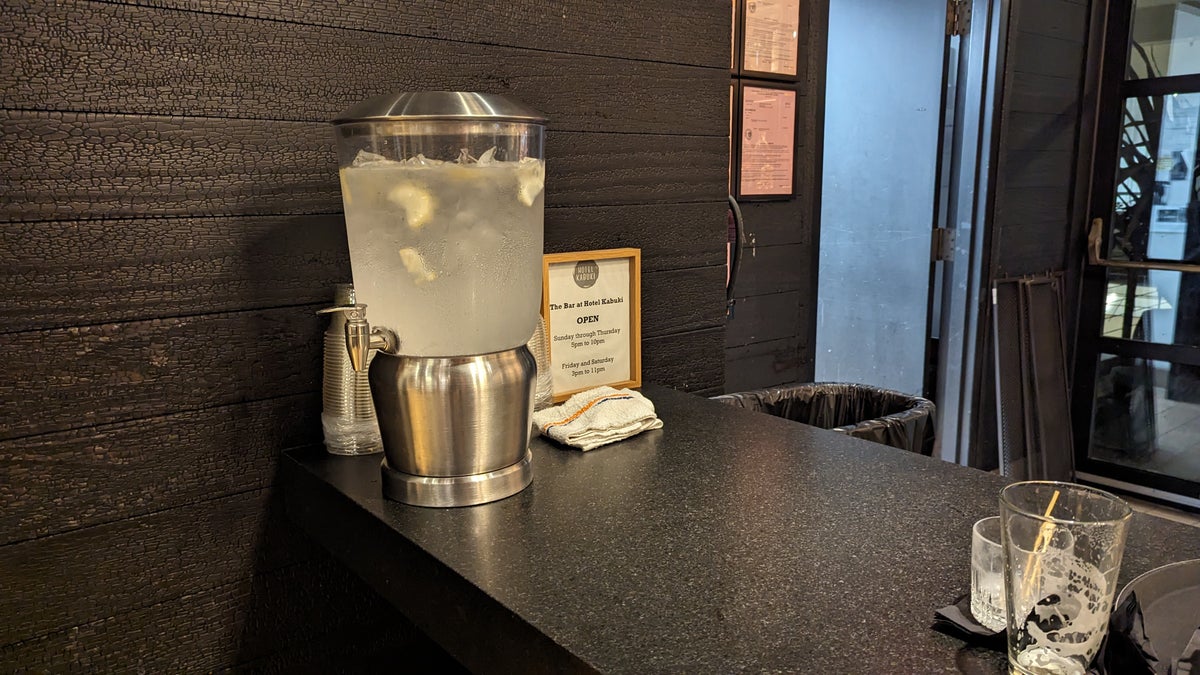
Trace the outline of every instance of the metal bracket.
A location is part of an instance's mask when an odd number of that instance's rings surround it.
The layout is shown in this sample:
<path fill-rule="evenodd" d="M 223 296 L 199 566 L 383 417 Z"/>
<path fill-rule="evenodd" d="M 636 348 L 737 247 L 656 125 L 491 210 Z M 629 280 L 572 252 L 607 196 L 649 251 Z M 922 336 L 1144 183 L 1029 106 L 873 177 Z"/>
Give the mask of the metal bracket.
<path fill-rule="evenodd" d="M 1096 266 L 1127 269 L 1176 271 L 1187 273 L 1200 273 L 1200 264 L 1165 261 L 1160 262 L 1124 261 L 1115 261 L 1106 259 L 1102 252 L 1103 242 L 1104 222 L 1102 218 L 1093 218 L 1088 236 L 1087 245 L 1089 264 Z"/>

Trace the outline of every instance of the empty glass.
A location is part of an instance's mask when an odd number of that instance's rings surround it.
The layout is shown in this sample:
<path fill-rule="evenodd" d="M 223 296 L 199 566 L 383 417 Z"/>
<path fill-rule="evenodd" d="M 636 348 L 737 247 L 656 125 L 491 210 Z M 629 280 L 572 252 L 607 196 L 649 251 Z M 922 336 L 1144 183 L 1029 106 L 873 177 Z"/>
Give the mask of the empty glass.
<path fill-rule="evenodd" d="M 974 524 L 972 532 L 971 581 L 971 595 L 970 610 L 975 619 L 983 626 L 997 632 L 1004 630 L 1006 625 L 1004 575 L 1004 560 L 1001 542 L 1000 518 L 996 516 L 980 519 Z"/>
<path fill-rule="evenodd" d="M 1008 485 L 1000 494 L 1002 542 L 1004 548 L 1008 655 L 1011 671 L 1027 675 L 1083 675 L 1095 656 L 1107 631 L 1131 510 L 1125 502 L 1104 491 L 1067 483 L 1034 481 Z"/>

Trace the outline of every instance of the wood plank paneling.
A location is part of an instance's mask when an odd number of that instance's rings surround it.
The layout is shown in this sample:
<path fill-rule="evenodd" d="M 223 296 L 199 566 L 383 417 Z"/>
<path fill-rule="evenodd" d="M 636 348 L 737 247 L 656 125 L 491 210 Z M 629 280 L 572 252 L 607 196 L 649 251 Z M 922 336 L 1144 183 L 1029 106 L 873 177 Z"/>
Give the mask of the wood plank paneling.
<path fill-rule="evenodd" d="M 0 220 L 65 220 L 154 216 L 340 213 L 341 200 L 330 128 L 318 123 L 5 111 L 0 114 L 0 173 L 9 179 L 0 198 Z M 605 205 L 712 201 L 725 194 L 727 145 L 725 137 L 677 136 L 556 132 L 547 135 L 547 206 Z"/>
<path fill-rule="evenodd" d="M 742 392 L 782 384 L 794 382 L 800 379 L 800 368 L 804 346 L 798 336 L 784 339 L 761 342 L 727 349 L 726 384 L 726 392 Z"/>
<path fill-rule="evenodd" d="M 0 333 L 69 326 L 84 316 L 94 323 L 155 318 L 332 301 L 332 284 L 350 281 L 350 264 L 341 214 L 294 216 L 122 219 L 118 220 L 23 222 L 0 227 L 0 247 L 8 263 L 0 271 L 0 293 L 9 299 L 0 309 Z M 720 227 L 703 227 L 704 222 L 723 224 L 725 203 L 548 209 L 546 215 L 547 252 L 631 246 L 643 249 L 643 272 L 723 264 L 721 249 L 724 235 Z"/>
<path fill-rule="evenodd" d="M 796 317 L 808 311 L 807 307 L 808 299 L 797 292 L 784 292 L 773 294 L 753 296 L 737 300 L 734 310 L 734 314 L 727 327 L 726 345 L 731 347 L 745 345 L 756 342 L 784 339 L 795 335 Z"/>
<path fill-rule="evenodd" d="M 1077 126 L 1075 120 L 1064 115 L 1014 111 L 1005 119 L 1005 130 L 1006 146 L 1018 150 L 1073 151 L 1076 139 Z"/>
<path fill-rule="evenodd" d="M 801 18 L 803 76 L 798 84 L 797 145 L 795 156 L 795 196 L 787 201 L 746 202 L 740 205 L 745 221 L 744 250 L 739 277 L 734 288 L 736 303 L 728 325 L 726 391 L 742 390 L 778 384 L 779 373 L 764 355 L 747 355 L 760 340 L 786 340 L 805 353 L 811 353 L 810 335 L 815 334 L 814 303 L 801 304 L 799 298 L 815 299 L 823 149 L 828 1 L 804 2 Z M 781 373 L 797 381 L 811 376 L 811 358 L 806 358 L 807 368 L 788 366 Z M 779 303 L 779 294 L 794 293 L 795 303 Z M 796 353 L 785 358 L 795 361 Z"/>
<path fill-rule="evenodd" d="M 98 620 L 209 589 L 313 557 L 315 545 L 288 523 L 282 509 L 271 504 L 268 490 L 257 490 L 171 510 L 0 547 L 0 587 L 7 589 L 0 597 L 0 616 L 6 617 L 0 628 L 0 644 L 9 644 L 57 630 Z"/>
<path fill-rule="evenodd" d="M 613 207 L 567 208 L 547 209 L 545 217 L 545 252 L 550 253 L 629 247 L 641 248 L 643 272 L 724 264 L 725 221 L 727 200 L 711 202 L 663 205 L 659 204 Z"/>
<path fill-rule="evenodd" d="M 1070 199 L 1072 189 L 1069 185 L 1058 187 L 1002 189 L 996 197 L 995 217 L 996 227 L 1003 229 L 1013 225 L 1038 224 L 1048 225 L 1047 231 L 1062 232 L 1066 226 Z"/>
<path fill-rule="evenodd" d="M 1070 187 L 1073 183 L 1073 173 L 1076 155 L 1070 151 L 1031 150 L 1027 151 L 1018 150 L 1014 149 L 1007 152 L 1003 166 L 1003 178 L 1005 187 L 1009 189 L 1023 188 Z"/>
<path fill-rule="evenodd" d="M 27 415 L 23 406 L 9 406 L 0 412 L 0 439 L 52 432 L 238 402 L 314 391 L 319 388 L 324 319 L 314 313 L 325 304 L 14 333 L 0 345 L 0 359 L 23 364 L 23 377 L 0 381 L 0 396 L 7 400 L 43 400 L 36 416 Z M 652 336 L 719 325 L 724 306 L 723 271 L 719 266 L 687 270 L 652 272 L 643 275 L 644 293 L 653 296 L 643 313 L 643 335 Z M 56 357 L 29 361 L 22 357 L 37 350 Z M 53 399 L 38 396 L 45 391 L 55 391 Z"/>
<path fill-rule="evenodd" d="M 719 393 L 724 387 L 724 372 L 723 329 L 716 327 L 697 331 L 644 339 L 643 344 L 643 380 L 681 390 L 703 394 Z"/>
<path fill-rule="evenodd" d="M 771 202 L 749 202 L 740 204 L 744 222 L 745 235 L 749 246 L 794 244 L 802 244 L 811 246 L 814 223 L 810 211 L 805 205 L 792 201 L 773 201 Z"/>
<path fill-rule="evenodd" d="M 6 457 L 0 468 L 0 543 L 42 536 L 198 503 L 207 499 L 267 487 L 272 483 L 280 450 L 321 441 L 319 394 L 310 393 L 226 406 L 29 437 L 0 443 L 0 453 Z"/>
<path fill-rule="evenodd" d="M 344 567 L 321 552 L 315 560 L 237 580 L 170 600 L 0 647 L 0 666 L 10 671 L 51 671 L 67 659 L 77 668 L 93 672 L 122 671 L 135 662 L 143 672 L 195 672 L 221 669 L 231 663 L 252 662 L 255 672 L 302 669 L 311 672 L 348 672 L 361 664 L 382 667 L 386 661 L 357 661 L 351 651 L 370 652 L 369 641 L 386 644 L 394 667 L 397 651 L 413 658 L 411 665 L 457 671 L 453 661 Z M 176 639 L 164 639 L 159 630 L 166 625 L 176 632 Z M 325 660 L 326 652 L 348 659 L 339 664 Z M 313 663 L 328 663 L 330 670 L 313 671 Z"/>
<path fill-rule="evenodd" d="M 342 0 L 335 2 L 268 0 L 134 0 L 133 4 L 256 17 L 304 24 L 358 29 L 380 34 L 380 44 L 388 44 L 388 35 L 398 34 L 445 39 L 461 42 L 526 47 L 541 51 L 592 54 L 676 63 L 686 63 L 725 69 L 729 68 L 729 4 L 713 0 L 678 5 L 660 0 L 607 0 L 601 3 L 554 4 L 536 0 L 509 0 L 500 12 L 459 0 L 426 0 L 420 3 L 396 3 L 385 0 Z"/>
<path fill-rule="evenodd" d="M 381 0 L 232 0 L 142 0 L 109 2 L 14 0 L 0 47 L 0 251 L 10 263 L 0 275 L 4 346 L 12 377 L 0 379 L 0 398 L 22 403 L 0 413 L 0 580 L 0 669 L 193 671 L 240 667 L 262 672 L 392 670 L 399 650 L 406 665 L 441 672 L 456 665 L 338 568 L 331 568 L 279 518 L 271 492 L 277 454 L 285 446 L 316 441 L 322 319 L 311 312 L 327 304 L 332 285 L 349 277 L 330 116 L 376 92 L 421 88 L 448 88 L 509 93 L 549 113 L 546 248 L 562 251 L 634 246 L 643 249 L 645 379 L 710 394 L 723 387 L 723 282 L 729 5 L 715 0 L 678 6 L 659 0 L 567 3 L 437 0 L 399 5 Z"/>
<path fill-rule="evenodd" d="M 1079 79 L 1068 78 L 1021 72 L 1014 72 L 1008 79 L 1008 86 L 1004 94 L 1005 100 L 1003 104 L 1007 112 L 1027 112 L 1060 115 L 1068 115 L 1073 119 L 1077 112 Z"/>
<path fill-rule="evenodd" d="M 728 73 L 718 69 L 547 52 L 391 35 L 382 49 L 378 33 L 80 0 L 64 0 L 49 5 L 39 0 L 24 0 L 8 10 L 23 27 L 19 33 L 0 33 L 0 106 L 7 108 L 281 120 L 328 121 L 356 102 L 386 92 L 432 90 L 463 91 L 486 85 L 487 91 L 512 95 L 547 114 L 556 130 L 712 135 L 726 135 L 727 102 L 714 97 L 696 97 L 693 92 L 725 86 Z M 120 46 L 98 52 L 92 46 L 101 42 Z"/>
<path fill-rule="evenodd" d="M 992 235 L 990 249 L 986 254 L 984 287 L 992 286 L 993 279 L 1065 269 L 1069 239 L 1084 236 L 1077 228 L 1073 200 L 1080 176 L 1076 174 L 1080 111 L 1090 16 L 1088 0 L 1014 0 L 1010 16 L 1008 54 L 1003 83 L 995 114 L 1000 133 L 996 162 L 995 204 L 991 216 Z M 976 375 L 976 390 L 969 393 L 973 416 L 969 464 L 986 469 L 996 466 L 994 389 L 990 341 L 992 320 L 985 311 L 977 348 L 983 356 Z"/>
<path fill-rule="evenodd" d="M 1009 50 L 1012 69 L 1016 72 L 1071 79 L 1075 79 L 1076 83 L 1073 88 L 1077 90 L 1085 48 L 1081 43 L 1029 32 L 1018 29 Z"/>
<path fill-rule="evenodd" d="M 547 142 L 547 206 L 569 205 L 578 206 L 614 204 L 707 202 L 726 196 L 728 150 L 726 137 L 661 136 L 657 135 L 550 133 Z"/>
<path fill-rule="evenodd" d="M 1002 232 L 1004 245 L 994 256 L 998 270 L 996 278 L 1001 278 L 1031 274 L 1039 274 L 1063 269 L 1066 263 L 1067 242 L 1070 234 L 1066 221 L 1041 223 L 1016 223 L 1008 225 Z M 1085 236 L 1081 230 L 1078 236 Z"/>
<path fill-rule="evenodd" d="M 806 290 L 810 270 L 804 262 L 809 249 L 805 245 L 793 244 L 777 246 L 761 246 L 744 249 L 739 268 L 739 273 L 735 288 L 736 296 L 740 298 L 757 295 L 790 291 Z"/>
<path fill-rule="evenodd" d="M 323 319 L 313 313 L 318 306 L 297 307 L 18 333 L 0 341 L 0 361 L 21 364 L 22 377 L 0 379 L 0 399 L 11 401 L 38 401 L 37 415 L 30 415 L 24 405 L 6 406 L 0 411 L 0 439 L 159 415 L 238 402 L 314 391 L 319 389 Z M 47 358 L 27 359 L 30 353 L 44 354 Z"/>
<path fill-rule="evenodd" d="M 1061 270 L 1065 263 L 1064 254 L 1061 246 L 1056 244 L 1049 246 L 1036 246 L 1022 240 L 1011 246 L 1004 256 L 997 261 L 997 277 L 1015 277 L 1027 275 L 1038 275 Z"/>
<path fill-rule="evenodd" d="M 723 285 L 725 276 L 724 265 L 643 274 L 642 291 L 642 336 L 646 338 L 723 326 L 725 318 L 725 298 Z"/>
<path fill-rule="evenodd" d="M 1019 24 L 1020 30 L 1082 44 L 1087 33 L 1088 15 L 1086 2 L 1079 3 L 1066 0 L 1037 0 L 1032 2 L 1023 2 L 1020 7 Z"/>
<path fill-rule="evenodd" d="M 0 112 L 0 173 L 8 179 L 0 203 L 0 220 L 32 220 L 133 217 L 174 215 L 339 213 L 340 197 L 332 135 L 327 127 L 313 123 L 11 111 Z"/>
<path fill-rule="evenodd" d="M 0 248 L 7 260 L 0 272 L 0 292 L 10 299 L 0 309 L 1 333 L 73 325 L 85 316 L 94 323 L 155 318 L 323 302 L 332 304 L 333 284 L 350 281 L 350 264 L 342 215 L 322 215 L 250 217 L 164 218 L 16 223 L 0 226 Z"/>

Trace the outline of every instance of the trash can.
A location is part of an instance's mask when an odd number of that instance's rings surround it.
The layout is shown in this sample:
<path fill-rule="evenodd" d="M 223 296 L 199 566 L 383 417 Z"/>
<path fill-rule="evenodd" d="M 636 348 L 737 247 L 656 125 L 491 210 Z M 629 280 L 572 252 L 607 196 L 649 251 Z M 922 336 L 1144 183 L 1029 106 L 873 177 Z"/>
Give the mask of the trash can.
<path fill-rule="evenodd" d="M 809 383 L 715 396 L 713 400 L 734 406 L 753 410 L 925 455 L 931 455 L 934 448 L 934 431 L 935 405 L 928 399 L 878 387 L 860 384 L 830 383 Z"/>

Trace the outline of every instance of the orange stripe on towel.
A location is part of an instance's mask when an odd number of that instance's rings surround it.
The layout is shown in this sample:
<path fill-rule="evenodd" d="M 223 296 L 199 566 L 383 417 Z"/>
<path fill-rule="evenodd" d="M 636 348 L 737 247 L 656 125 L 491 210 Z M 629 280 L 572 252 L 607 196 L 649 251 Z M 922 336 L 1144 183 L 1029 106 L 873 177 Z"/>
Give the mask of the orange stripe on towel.
<path fill-rule="evenodd" d="M 614 393 L 596 399 L 590 402 L 568 417 L 562 420 L 545 425 L 545 430 L 555 426 L 567 424 L 576 419 L 597 404 L 608 400 L 629 399 L 634 398 L 630 394 Z"/>

